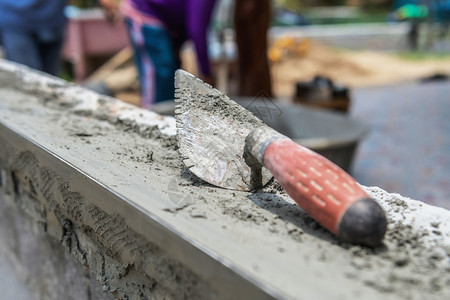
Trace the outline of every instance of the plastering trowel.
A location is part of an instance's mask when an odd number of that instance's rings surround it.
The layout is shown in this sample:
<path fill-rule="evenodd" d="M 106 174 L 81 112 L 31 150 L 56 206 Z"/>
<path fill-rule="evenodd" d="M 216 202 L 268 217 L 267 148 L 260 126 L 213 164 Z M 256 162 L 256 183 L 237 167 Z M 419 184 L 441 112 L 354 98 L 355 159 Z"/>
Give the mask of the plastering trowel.
<path fill-rule="evenodd" d="M 220 92 L 185 71 L 177 70 L 175 77 L 176 99 L 178 103 L 176 112 L 179 149 L 185 164 L 194 174 L 211 184 L 225 188 L 246 191 L 257 190 L 266 184 L 274 176 L 287 192 L 305 211 L 326 228 L 338 236 L 343 241 L 373 246 L 379 244 L 385 234 L 387 223 L 384 211 L 358 184 L 351 176 L 322 156 L 297 144 L 287 137 L 268 127 L 250 112 Z"/>

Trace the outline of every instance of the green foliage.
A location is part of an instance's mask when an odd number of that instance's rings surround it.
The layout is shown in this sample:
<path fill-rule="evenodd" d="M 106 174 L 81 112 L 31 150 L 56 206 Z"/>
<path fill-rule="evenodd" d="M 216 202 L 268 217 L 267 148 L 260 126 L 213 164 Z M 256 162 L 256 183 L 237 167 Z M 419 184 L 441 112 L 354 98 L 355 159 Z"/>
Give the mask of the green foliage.
<path fill-rule="evenodd" d="M 87 8 L 94 7 L 98 6 L 97 1 L 93 0 L 70 0 L 69 4 L 80 8 Z"/>
<path fill-rule="evenodd" d="M 278 0 L 276 1 L 278 5 L 288 9 L 296 12 L 300 12 L 302 7 L 302 2 L 304 1 L 298 0 Z"/>
<path fill-rule="evenodd" d="M 400 19 L 415 18 L 423 19 L 423 18 L 427 17 L 428 13 L 428 9 L 427 6 L 423 5 L 408 4 L 401 7 L 397 10 Z"/>
<path fill-rule="evenodd" d="M 416 61 L 437 60 L 450 60 L 450 54 L 442 53 L 437 53 L 418 51 L 420 52 L 402 52 L 395 55 L 403 59 L 411 61 Z"/>

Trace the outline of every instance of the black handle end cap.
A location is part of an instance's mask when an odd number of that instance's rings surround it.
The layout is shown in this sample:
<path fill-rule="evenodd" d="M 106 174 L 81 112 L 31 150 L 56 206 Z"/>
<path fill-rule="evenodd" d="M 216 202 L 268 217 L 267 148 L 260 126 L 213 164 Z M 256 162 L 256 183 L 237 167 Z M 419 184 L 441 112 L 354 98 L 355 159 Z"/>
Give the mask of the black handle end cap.
<path fill-rule="evenodd" d="M 385 234 L 387 227 L 387 219 L 384 211 L 374 199 L 370 198 L 364 198 L 357 201 L 348 208 L 341 220 L 339 226 L 338 236 L 342 241 L 354 244 L 359 244 L 374 247 L 380 244 Z"/>

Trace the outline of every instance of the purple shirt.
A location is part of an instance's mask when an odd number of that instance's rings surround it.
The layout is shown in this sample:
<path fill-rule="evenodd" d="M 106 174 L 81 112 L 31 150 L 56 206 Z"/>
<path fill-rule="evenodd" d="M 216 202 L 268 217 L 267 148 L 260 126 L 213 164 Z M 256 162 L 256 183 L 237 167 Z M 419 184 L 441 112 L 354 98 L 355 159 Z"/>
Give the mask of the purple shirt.
<path fill-rule="evenodd" d="M 171 33 L 174 40 L 175 47 L 180 47 L 183 42 L 189 39 L 192 40 L 195 46 L 200 70 L 203 75 L 211 75 L 207 49 L 207 31 L 214 5 L 216 0 L 129 0 L 133 7 L 141 12 L 152 16 L 162 21 Z"/>

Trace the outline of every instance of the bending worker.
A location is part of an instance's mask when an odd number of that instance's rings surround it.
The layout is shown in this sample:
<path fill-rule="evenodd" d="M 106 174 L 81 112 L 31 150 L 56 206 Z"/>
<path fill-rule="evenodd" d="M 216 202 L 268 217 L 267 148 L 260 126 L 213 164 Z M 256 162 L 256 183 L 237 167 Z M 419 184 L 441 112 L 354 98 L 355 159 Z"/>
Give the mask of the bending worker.
<path fill-rule="evenodd" d="M 5 0 L 0 0 L 0 38 L 6 59 L 23 64 L 35 69 L 46 72 L 53 75 L 57 75 L 60 59 L 60 54 L 63 42 L 66 20 L 63 13 L 67 0 L 23 0 L 19 1 Z"/>
<path fill-rule="evenodd" d="M 123 0 L 120 7 L 120 11 L 124 15 L 135 56 L 135 62 L 138 68 L 141 87 L 141 107 L 148 108 L 155 102 L 174 99 L 174 73 L 180 66 L 179 52 L 183 43 L 187 40 L 192 40 L 195 46 L 200 75 L 204 81 L 211 83 L 212 77 L 207 50 L 207 31 L 215 2 L 215 0 Z M 99 0 L 110 15 L 114 15 L 117 10 L 116 0 Z"/>

